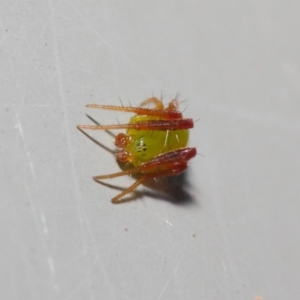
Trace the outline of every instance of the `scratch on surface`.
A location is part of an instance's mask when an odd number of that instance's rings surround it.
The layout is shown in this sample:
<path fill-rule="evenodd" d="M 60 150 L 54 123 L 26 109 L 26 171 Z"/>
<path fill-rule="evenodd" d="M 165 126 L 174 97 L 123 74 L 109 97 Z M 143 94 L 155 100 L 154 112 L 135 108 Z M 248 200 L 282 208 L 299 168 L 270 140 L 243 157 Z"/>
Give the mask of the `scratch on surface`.
<path fill-rule="evenodd" d="M 168 225 L 173 226 L 173 224 L 171 222 L 164 218 L 156 212 L 154 213 L 168 224 Z"/>
<path fill-rule="evenodd" d="M 64 125 L 66 134 L 66 138 L 69 155 L 71 170 L 71 177 L 73 185 L 74 194 L 76 202 L 77 212 L 78 217 L 80 226 L 80 235 L 83 247 L 83 251 L 86 252 L 88 247 L 83 232 L 83 224 L 85 224 L 90 237 L 96 251 L 96 263 L 98 263 L 101 269 L 107 285 L 108 292 L 110 296 L 109 299 L 115 299 L 115 292 L 109 283 L 108 276 L 102 260 L 99 255 L 99 250 L 88 219 L 86 215 L 85 211 L 82 206 L 80 186 L 77 178 L 75 164 L 73 149 L 69 125 L 69 117 L 66 100 L 64 88 L 62 65 L 60 58 L 60 55 L 58 42 L 57 31 L 53 17 L 50 22 L 51 29 L 53 37 L 53 49 L 55 60 L 59 97 L 61 101 L 62 110 L 64 111 Z M 54 5 L 52 0 L 49 0 L 50 9 L 54 14 Z"/>
<path fill-rule="evenodd" d="M 184 255 L 182 254 L 178 261 L 174 270 L 174 274 L 173 272 L 174 276 L 177 274 L 178 269 L 180 265 Z"/>
<path fill-rule="evenodd" d="M 227 266 L 222 262 L 223 269 L 227 280 L 229 279 L 228 273 L 229 275 L 230 273 L 230 278 L 232 278 L 232 280 L 237 280 L 238 276 L 237 273 L 236 264 L 234 264 L 233 254 L 232 253 L 228 239 L 227 232 L 225 228 L 223 218 L 222 220 L 221 206 L 220 206 L 218 201 L 214 199 L 213 203 L 214 209 L 216 213 L 216 221 L 219 228 L 220 233 L 221 237 L 220 242 L 221 243 L 225 253 L 226 253 L 228 264 Z"/>
<path fill-rule="evenodd" d="M 171 280 L 169 279 L 166 283 L 162 291 L 159 295 L 157 299 L 158 300 L 160 300 L 165 292 Z"/>
<path fill-rule="evenodd" d="M 48 229 L 45 216 L 44 213 L 41 213 L 40 218 L 41 216 L 41 221 L 43 225 L 43 231 L 45 235 L 47 235 L 49 231 L 48 230 Z"/>
<path fill-rule="evenodd" d="M 225 274 L 227 275 L 227 269 L 225 264 L 223 261 L 222 266 Z"/>
<path fill-rule="evenodd" d="M 43 212 L 41 212 L 40 217 L 43 226 L 42 230 L 40 228 L 40 222 L 38 222 L 37 210 L 35 206 L 32 198 L 31 191 L 25 181 L 25 186 L 30 204 L 31 210 L 38 228 L 39 228 L 39 231 L 44 231 L 42 232 L 44 233 L 44 237 L 42 240 L 42 244 L 44 248 L 45 253 L 47 257 L 47 261 L 51 276 L 53 279 L 53 287 L 56 292 L 57 292 L 61 289 L 60 288 L 56 281 L 56 276 L 53 258 L 51 256 L 49 253 L 46 242 L 45 237 L 49 232 L 48 229 L 46 222 L 46 218 Z"/>
<path fill-rule="evenodd" d="M 54 263 L 52 257 L 50 256 L 48 256 L 47 259 L 48 266 L 53 279 L 55 279 L 56 274 L 55 269 Z M 58 292 L 60 289 L 59 285 L 55 283 L 53 285 L 54 290 Z"/>
<path fill-rule="evenodd" d="M 184 247 L 181 255 L 177 263 L 173 273 L 174 275 L 174 277 L 177 273 L 179 267 L 184 256 L 185 250 L 186 252 L 187 244 L 187 239 L 186 239 Z"/>
<path fill-rule="evenodd" d="M 25 141 L 23 129 L 19 116 L 16 110 L 15 106 L 14 105 L 15 114 L 16 124 L 17 122 L 16 127 L 19 131 L 23 145 L 28 161 L 31 172 L 34 179 L 36 180 L 36 176 L 35 169 L 34 165 L 31 159 L 30 153 L 28 150 L 28 148 Z"/>
<path fill-rule="evenodd" d="M 55 269 L 52 257 L 50 256 L 48 256 L 47 260 L 50 271 L 53 277 L 55 277 Z"/>

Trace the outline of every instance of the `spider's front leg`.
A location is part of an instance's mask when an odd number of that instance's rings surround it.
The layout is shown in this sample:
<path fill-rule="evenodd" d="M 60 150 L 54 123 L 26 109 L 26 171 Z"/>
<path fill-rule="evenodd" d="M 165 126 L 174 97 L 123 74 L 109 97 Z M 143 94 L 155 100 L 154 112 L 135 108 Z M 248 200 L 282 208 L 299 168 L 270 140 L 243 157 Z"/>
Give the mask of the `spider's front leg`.
<path fill-rule="evenodd" d="M 143 115 L 156 116 L 160 117 L 164 119 L 171 120 L 181 119 L 182 117 L 182 113 L 177 110 L 177 106 L 173 104 L 175 103 L 173 99 L 169 104 L 168 108 L 165 108 L 160 100 L 154 97 L 153 97 L 146 100 L 141 104 L 142 106 L 153 103 L 156 107 L 154 109 L 142 107 L 137 107 L 115 106 L 109 105 L 89 104 L 85 105 L 90 108 L 92 108 L 110 110 L 128 112 L 134 113 L 138 115 Z M 78 125 L 81 126 L 83 125 Z"/>

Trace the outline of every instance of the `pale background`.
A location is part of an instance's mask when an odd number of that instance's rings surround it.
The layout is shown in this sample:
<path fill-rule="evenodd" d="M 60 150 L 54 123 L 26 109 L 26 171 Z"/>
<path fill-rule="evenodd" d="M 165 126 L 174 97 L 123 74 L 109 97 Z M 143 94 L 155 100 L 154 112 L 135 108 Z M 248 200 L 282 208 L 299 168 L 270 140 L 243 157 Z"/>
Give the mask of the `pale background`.
<path fill-rule="evenodd" d="M 213 1 L 158 1 L 44 0 L 22 1 L 0 0 L 0 185 L 1 196 L 0 223 L 0 299 L 65 299 L 160 300 L 203 299 L 252 300 L 259 296 L 266 300 L 300 299 L 299 279 L 300 275 L 300 159 L 300 102 L 300 2 L 283 0 Z M 115 206 L 110 201 L 120 190 L 96 184 L 91 176 L 120 171 L 112 155 L 94 143 L 76 129 L 76 124 L 92 124 L 85 114 L 89 114 L 103 124 L 126 122 L 131 115 L 86 109 L 86 103 L 116 104 L 137 105 L 148 96 L 164 94 L 166 100 L 171 99 L 179 91 L 185 116 L 198 120 L 191 132 L 190 146 L 196 146 L 200 155 L 191 161 L 186 175 L 176 180 L 159 183 L 156 188 L 178 195 L 177 201 L 169 195 L 158 195 L 142 186 L 137 191 L 138 200 Z M 112 138 L 104 132 L 91 132 L 92 136 L 109 148 L 114 150 Z M 123 177 L 106 182 L 122 188 L 130 185 L 134 179 Z"/>

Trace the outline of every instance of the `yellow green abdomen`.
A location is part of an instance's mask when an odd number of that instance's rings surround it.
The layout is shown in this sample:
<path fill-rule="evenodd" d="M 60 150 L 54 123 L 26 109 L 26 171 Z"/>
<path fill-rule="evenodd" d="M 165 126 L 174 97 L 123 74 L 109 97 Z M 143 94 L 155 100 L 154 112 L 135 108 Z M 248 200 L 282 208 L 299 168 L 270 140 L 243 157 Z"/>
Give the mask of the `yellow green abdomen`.
<path fill-rule="evenodd" d="M 138 166 L 145 162 L 149 161 L 160 154 L 179 149 L 187 146 L 189 135 L 189 130 L 143 130 L 129 129 L 126 134 L 130 137 L 130 141 L 126 148 L 126 149 L 132 156 L 132 163 L 134 166 Z M 158 120 L 161 118 L 150 116 L 139 115 L 132 117 L 129 123 L 134 124 L 141 122 L 149 121 L 154 120 Z"/>

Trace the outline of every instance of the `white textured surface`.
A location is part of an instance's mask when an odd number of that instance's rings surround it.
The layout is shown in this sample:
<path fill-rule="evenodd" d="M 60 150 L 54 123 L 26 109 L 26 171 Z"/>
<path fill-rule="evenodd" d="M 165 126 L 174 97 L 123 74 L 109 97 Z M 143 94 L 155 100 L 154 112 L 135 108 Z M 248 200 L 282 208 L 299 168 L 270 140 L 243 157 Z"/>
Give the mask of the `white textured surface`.
<path fill-rule="evenodd" d="M 252 299 L 259 295 L 265 300 L 300 299 L 300 220 L 300 162 L 299 158 L 300 140 L 300 55 L 300 1 L 168 1 L 35 0 L 25 1 L 0 0 L 0 189 L 1 193 L 0 228 L 0 299 L 111 299 L 115 300 Z M 197 156 L 190 164 L 186 189 L 192 200 L 176 204 L 156 198 L 150 191 L 140 187 L 141 199 L 120 205 L 112 205 L 109 200 L 120 191 L 96 184 L 90 177 L 120 170 L 111 154 L 94 144 L 76 129 L 76 124 L 91 123 L 85 112 L 104 124 L 127 120 L 128 115 L 85 109 L 85 103 L 119 104 L 118 96 L 126 104 L 137 105 L 150 94 L 160 95 L 162 90 L 167 99 L 180 92 L 182 101 L 187 98 L 185 116 L 200 119 L 191 133 L 191 145 L 206 157 Z M 103 132 L 92 132 L 94 138 L 113 149 L 112 138 Z M 122 187 L 130 185 L 133 179 L 126 177 L 107 182 Z"/>

